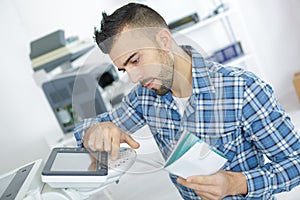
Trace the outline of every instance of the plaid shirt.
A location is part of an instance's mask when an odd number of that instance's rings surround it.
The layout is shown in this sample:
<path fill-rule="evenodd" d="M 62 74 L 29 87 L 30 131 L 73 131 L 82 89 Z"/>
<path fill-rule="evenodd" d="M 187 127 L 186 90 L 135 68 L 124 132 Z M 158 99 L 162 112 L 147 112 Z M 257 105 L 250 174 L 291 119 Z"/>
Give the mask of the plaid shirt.
<path fill-rule="evenodd" d="M 192 83 L 193 89 L 183 116 L 178 113 L 177 105 L 170 92 L 163 96 L 156 95 L 153 91 L 138 85 L 126 96 L 118 107 L 107 113 L 99 115 L 95 118 L 83 120 L 75 126 L 75 136 L 80 147 L 82 144 L 81 139 L 86 129 L 92 124 L 103 121 L 111 121 L 128 133 L 133 133 L 146 124 L 148 125 L 164 158 L 168 157 L 183 130 L 191 132 L 223 153 L 228 160 L 223 169 L 242 173 L 246 176 L 248 187 L 248 192 L 246 196 L 239 195 L 226 197 L 225 199 L 274 199 L 273 194 L 290 190 L 300 183 L 300 161 L 299 157 L 300 149 L 299 136 L 290 120 L 273 95 L 271 87 L 253 74 L 238 68 L 228 67 L 216 63 L 205 61 L 199 53 L 190 47 L 186 46 L 184 48 L 192 57 Z M 176 176 L 170 174 L 171 179 L 184 199 L 200 199 L 192 190 L 181 185 L 176 182 Z M 264 160 L 266 155 L 268 161 Z"/>

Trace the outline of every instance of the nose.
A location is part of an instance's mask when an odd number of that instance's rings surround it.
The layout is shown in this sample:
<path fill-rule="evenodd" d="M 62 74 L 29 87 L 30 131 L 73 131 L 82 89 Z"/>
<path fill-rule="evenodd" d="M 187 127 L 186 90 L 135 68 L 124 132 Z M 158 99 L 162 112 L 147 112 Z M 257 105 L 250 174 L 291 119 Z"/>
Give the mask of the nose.
<path fill-rule="evenodd" d="M 141 81 L 142 81 L 143 77 L 142 72 L 141 74 L 141 70 L 136 67 L 129 69 L 126 70 L 130 78 L 133 83 L 137 83 Z"/>

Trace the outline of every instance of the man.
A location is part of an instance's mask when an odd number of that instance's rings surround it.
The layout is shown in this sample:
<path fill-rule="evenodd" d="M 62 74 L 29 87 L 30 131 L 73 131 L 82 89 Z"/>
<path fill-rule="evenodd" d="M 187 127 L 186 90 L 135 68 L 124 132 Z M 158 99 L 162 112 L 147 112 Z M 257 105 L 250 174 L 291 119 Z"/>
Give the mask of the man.
<path fill-rule="evenodd" d="M 170 174 L 171 179 L 184 199 L 274 199 L 273 194 L 290 190 L 300 183 L 299 136 L 290 120 L 278 103 L 270 86 L 251 73 L 238 68 L 226 67 L 222 65 L 205 60 L 199 52 L 190 46 L 178 46 L 174 41 L 163 18 L 149 7 L 139 4 L 130 3 L 118 9 L 110 16 L 103 14 L 100 31 L 95 30 L 95 38 L 98 45 L 103 52 L 109 54 L 110 58 L 119 69 L 127 72 L 133 83 L 140 83 L 123 100 L 120 106 L 107 113 L 102 114 L 93 119 L 87 119 L 77 124 L 75 131 L 75 135 L 83 146 L 95 150 L 111 151 L 113 159 L 117 158 L 121 142 L 125 142 L 133 148 L 138 148 L 139 144 L 129 135 L 147 123 L 163 156 L 168 157 L 181 133 L 187 130 L 212 145 L 224 154 L 228 160 L 221 170 L 209 176 L 191 176 L 186 179 Z M 268 156 L 269 162 L 265 162 L 264 156 Z"/>

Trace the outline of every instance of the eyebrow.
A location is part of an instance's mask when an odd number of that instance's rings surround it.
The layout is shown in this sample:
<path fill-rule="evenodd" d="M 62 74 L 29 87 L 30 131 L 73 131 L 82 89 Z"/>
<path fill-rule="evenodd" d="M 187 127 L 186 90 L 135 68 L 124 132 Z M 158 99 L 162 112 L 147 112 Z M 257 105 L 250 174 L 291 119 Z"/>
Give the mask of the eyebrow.
<path fill-rule="evenodd" d="M 134 53 L 130 56 L 129 57 L 123 64 L 123 66 L 126 66 L 132 57 L 133 57 L 139 52 L 136 52 Z"/>

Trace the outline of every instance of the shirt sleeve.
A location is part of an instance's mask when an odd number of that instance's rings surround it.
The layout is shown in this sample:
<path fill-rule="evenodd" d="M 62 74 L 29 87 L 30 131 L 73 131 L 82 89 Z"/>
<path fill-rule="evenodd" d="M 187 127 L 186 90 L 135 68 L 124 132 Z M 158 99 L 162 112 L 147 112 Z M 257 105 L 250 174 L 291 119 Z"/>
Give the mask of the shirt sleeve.
<path fill-rule="evenodd" d="M 246 197 L 252 199 L 270 199 L 271 195 L 284 191 L 289 191 L 300 183 L 300 138 L 290 119 L 278 103 L 275 97 L 274 97 L 272 88 L 267 84 L 258 79 L 249 79 L 246 84 L 242 114 L 245 132 L 246 131 L 250 134 L 250 138 L 260 154 L 264 155 L 270 160 L 266 162 L 259 168 L 244 172 L 248 185 L 248 193 Z"/>
<path fill-rule="evenodd" d="M 126 96 L 124 98 L 118 107 L 108 112 L 98 115 L 94 118 L 90 118 L 84 119 L 79 122 L 75 124 L 74 132 L 74 136 L 77 142 L 77 147 L 83 147 L 83 143 L 82 138 L 83 140 L 84 133 L 89 127 L 99 122 L 105 122 L 110 121 L 127 133 L 133 133 L 143 126 L 145 125 L 145 123 L 141 110 L 139 102 L 138 94 L 136 90 L 134 90 Z"/>

